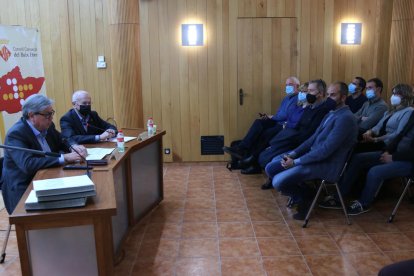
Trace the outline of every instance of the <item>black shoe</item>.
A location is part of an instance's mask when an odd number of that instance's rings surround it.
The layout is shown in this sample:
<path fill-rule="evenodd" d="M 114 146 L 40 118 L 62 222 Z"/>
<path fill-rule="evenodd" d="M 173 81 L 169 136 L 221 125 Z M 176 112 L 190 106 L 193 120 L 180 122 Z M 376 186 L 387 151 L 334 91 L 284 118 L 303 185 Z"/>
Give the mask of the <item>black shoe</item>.
<path fill-rule="evenodd" d="M 330 209 L 342 209 L 342 205 L 341 204 L 335 197 L 331 196 L 327 196 L 322 202 L 320 202 L 318 206 L 321 208 Z"/>
<path fill-rule="evenodd" d="M 260 167 L 256 166 L 251 166 L 246 169 L 242 169 L 241 172 L 243 174 L 260 174 L 262 172 Z"/>
<path fill-rule="evenodd" d="M 223 151 L 239 159 L 243 159 L 244 156 L 242 155 L 244 154 L 239 148 L 231 147 L 224 146 L 223 149 Z"/>
<path fill-rule="evenodd" d="M 272 181 L 269 179 L 268 178 L 267 182 L 262 185 L 261 188 L 263 190 L 273 189 Z"/>
<path fill-rule="evenodd" d="M 252 163 L 255 161 L 255 157 L 252 155 L 251 155 L 247 157 L 240 160 L 239 159 L 239 163 L 242 167 L 246 167 L 246 168 L 254 164 Z"/>
<path fill-rule="evenodd" d="M 369 211 L 371 209 L 366 206 L 364 206 L 357 200 L 354 201 L 350 203 L 352 204 L 347 208 L 347 211 L 348 215 L 358 215 Z"/>
<path fill-rule="evenodd" d="M 292 216 L 296 220 L 305 220 L 307 214 L 311 205 L 311 201 L 304 201 L 298 204 L 298 212 Z"/>

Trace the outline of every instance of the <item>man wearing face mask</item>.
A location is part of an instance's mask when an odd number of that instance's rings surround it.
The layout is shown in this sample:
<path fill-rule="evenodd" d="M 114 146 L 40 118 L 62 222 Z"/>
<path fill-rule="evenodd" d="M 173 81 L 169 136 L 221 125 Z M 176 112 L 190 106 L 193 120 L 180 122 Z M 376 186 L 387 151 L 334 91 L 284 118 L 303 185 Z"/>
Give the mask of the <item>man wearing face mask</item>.
<path fill-rule="evenodd" d="M 349 106 L 351 111 L 354 113 L 358 111 L 367 100 L 367 98 L 363 93 L 364 90 L 366 86 L 366 80 L 361 77 L 355 77 L 352 82 L 348 85 L 348 91 L 350 95 L 348 96 L 346 101 L 345 104 Z"/>
<path fill-rule="evenodd" d="M 302 119 L 301 119 L 304 112 L 310 104 L 306 101 L 307 91 L 309 83 L 307 82 L 300 86 L 298 95 L 297 100 L 297 104 L 292 107 L 287 115 L 286 123 L 284 125 L 283 129 L 274 134 L 269 131 L 265 131 L 256 144 L 252 146 L 252 147 L 248 153 L 245 154 L 248 156 L 238 161 L 238 165 L 242 168 L 241 173 L 244 174 L 256 174 L 262 172 L 262 168 L 257 161 L 259 154 L 266 149 L 269 145 L 269 141 L 275 136 L 279 136 L 283 133 L 290 133 L 291 130 L 295 129 L 297 125 Z"/>
<path fill-rule="evenodd" d="M 327 101 L 332 102 L 335 108 L 326 115 L 313 135 L 292 151 L 286 153 L 276 157 L 268 164 L 265 169 L 267 174 L 272 180 L 272 186 L 283 194 L 295 199 L 298 203 L 298 213 L 293 216 L 294 219 L 303 220 L 307 213 L 314 195 L 314 191 L 302 182 L 314 179 L 325 179 L 331 182 L 337 181 L 345 161 L 350 150 L 355 144 L 357 135 L 357 124 L 355 118 L 349 108 L 345 103 L 348 92 L 348 88 L 346 84 L 342 82 L 335 82 L 329 86 Z"/>
<path fill-rule="evenodd" d="M 251 150 L 254 145 L 261 139 L 270 139 L 268 137 L 272 137 L 282 130 L 287 120 L 288 115 L 296 106 L 298 100 L 297 97 L 298 90 L 300 83 L 298 79 L 292 76 L 287 79 L 285 89 L 286 95 L 282 102 L 278 111 L 273 115 L 260 114 L 261 118 L 254 121 L 248 132 L 241 142 L 241 143 L 234 147 L 223 146 L 223 151 L 239 159 L 243 159 Z"/>
<path fill-rule="evenodd" d="M 379 120 L 383 117 L 384 113 L 387 111 L 388 107 L 384 100 L 380 97 L 383 89 L 383 84 L 381 80 L 377 78 L 371 78 L 367 83 L 366 89 L 367 87 L 366 95 L 368 99 L 356 113 L 354 113 L 358 123 L 359 131 L 359 140 L 363 139 L 362 138 L 362 134 L 377 124 Z"/>
<path fill-rule="evenodd" d="M 285 129 L 277 134 L 270 142 L 270 146 L 260 153 L 259 158 L 259 163 L 262 168 L 265 168 L 268 163 L 276 156 L 293 149 L 301 144 L 313 134 L 326 114 L 331 110 L 335 109 L 336 105 L 334 101 L 326 101 L 326 85 L 324 81 L 320 79 L 309 81 L 308 93 L 306 95 L 306 99 L 308 103 L 300 120 L 295 128 Z M 270 178 L 266 183 L 262 185 L 262 189 L 269 189 L 273 188 Z"/>
<path fill-rule="evenodd" d="M 96 143 L 101 141 L 105 141 L 115 136 L 117 131 L 116 127 L 101 119 L 96 111 L 91 111 L 91 98 L 88 92 L 81 90 L 74 92 L 72 99 L 73 108 L 66 113 L 60 120 L 62 136 L 67 139 L 71 139 L 79 144 Z"/>

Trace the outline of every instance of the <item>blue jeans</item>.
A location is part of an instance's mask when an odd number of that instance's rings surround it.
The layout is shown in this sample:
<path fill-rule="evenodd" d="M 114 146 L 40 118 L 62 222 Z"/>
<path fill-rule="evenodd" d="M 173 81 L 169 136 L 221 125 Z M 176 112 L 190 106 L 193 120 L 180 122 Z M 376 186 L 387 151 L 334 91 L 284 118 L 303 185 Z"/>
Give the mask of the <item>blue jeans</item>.
<path fill-rule="evenodd" d="M 281 165 L 281 160 L 283 159 L 283 155 L 277 155 L 279 156 L 275 156 L 265 167 L 265 171 L 269 178 L 272 179 L 273 179 L 274 176 L 280 172 L 284 171 L 285 170 Z"/>
<path fill-rule="evenodd" d="M 348 168 L 343 177 L 340 181 L 339 184 L 340 189 L 343 196 L 347 196 L 358 177 L 361 171 L 368 171 L 365 185 L 359 200 L 363 205 L 367 206 L 371 204 L 379 187 L 380 187 L 385 180 L 400 177 L 409 176 L 413 173 L 414 165 L 412 162 L 404 161 L 394 161 L 390 163 L 381 163 L 380 158 L 382 151 L 377 151 L 375 152 L 367 152 L 355 154 L 351 159 Z"/>
<path fill-rule="evenodd" d="M 282 156 L 277 156 L 267 165 L 265 169 L 267 174 L 272 180 L 272 184 L 275 189 L 276 190 L 287 196 L 289 196 L 297 201 L 309 200 L 313 195 L 311 188 L 307 185 L 302 182 L 310 180 L 317 178 L 313 173 L 311 169 L 307 166 L 298 165 L 288 169 L 284 169 L 281 165 Z"/>

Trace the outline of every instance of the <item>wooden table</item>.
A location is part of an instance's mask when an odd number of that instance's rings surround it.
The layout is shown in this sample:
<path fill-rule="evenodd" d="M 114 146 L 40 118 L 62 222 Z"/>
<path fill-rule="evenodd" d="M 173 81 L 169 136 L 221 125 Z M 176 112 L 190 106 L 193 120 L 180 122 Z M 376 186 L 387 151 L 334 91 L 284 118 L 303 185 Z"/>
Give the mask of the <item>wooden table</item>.
<path fill-rule="evenodd" d="M 112 275 L 115 257 L 120 251 L 123 242 L 130 228 L 134 224 L 163 199 L 162 138 L 166 131 L 162 131 L 143 141 L 134 140 L 127 143 L 125 153 L 114 153 L 115 159 L 110 159 L 107 166 L 95 167 L 92 172 L 92 179 L 95 184 L 97 192 L 96 196 L 88 199 L 87 205 L 82 208 L 25 212 L 24 203 L 32 187 L 31 183 L 13 213 L 9 218 L 11 224 L 15 224 L 21 267 L 23 275 Z M 86 171 L 65 171 L 60 167 L 42 170 L 36 174 L 35 179 L 42 179 L 80 175 Z M 143 129 L 124 129 L 125 136 L 137 136 Z M 89 146 L 96 147 L 115 147 L 114 143 L 107 142 Z"/>

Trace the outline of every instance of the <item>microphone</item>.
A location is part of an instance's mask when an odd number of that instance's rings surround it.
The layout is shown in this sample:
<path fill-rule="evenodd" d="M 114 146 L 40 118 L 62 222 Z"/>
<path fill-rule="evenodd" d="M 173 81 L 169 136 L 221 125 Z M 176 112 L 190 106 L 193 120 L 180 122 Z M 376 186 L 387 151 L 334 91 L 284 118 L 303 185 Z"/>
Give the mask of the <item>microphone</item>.
<path fill-rule="evenodd" d="M 89 163 L 87 159 L 80 154 L 66 138 L 63 138 L 62 141 L 65 144 L 72 150 L 81 157 L 82 160 L 85 161 L 86 165 L 86 168 L 85 166 L 67 165 L 62 168 L 65 170 L 69 170 L 82 169 L 86 169 L 86 175 L 90 178 L 91 178 L 91 174 L 90 169 L 94 168 L 90 166 L 89 167 Z"/>
<path fill-rule="evenodd" d="M 38 155 L 43 156 L 60 157 L 61 155 L 60 153 L 50 152 L 38 150 L 31 149 L 19 147 L 13 146 L 4 145 L 0 144 L 0 148 L 15 150 L 18 150 L 27 152 Z"/>

